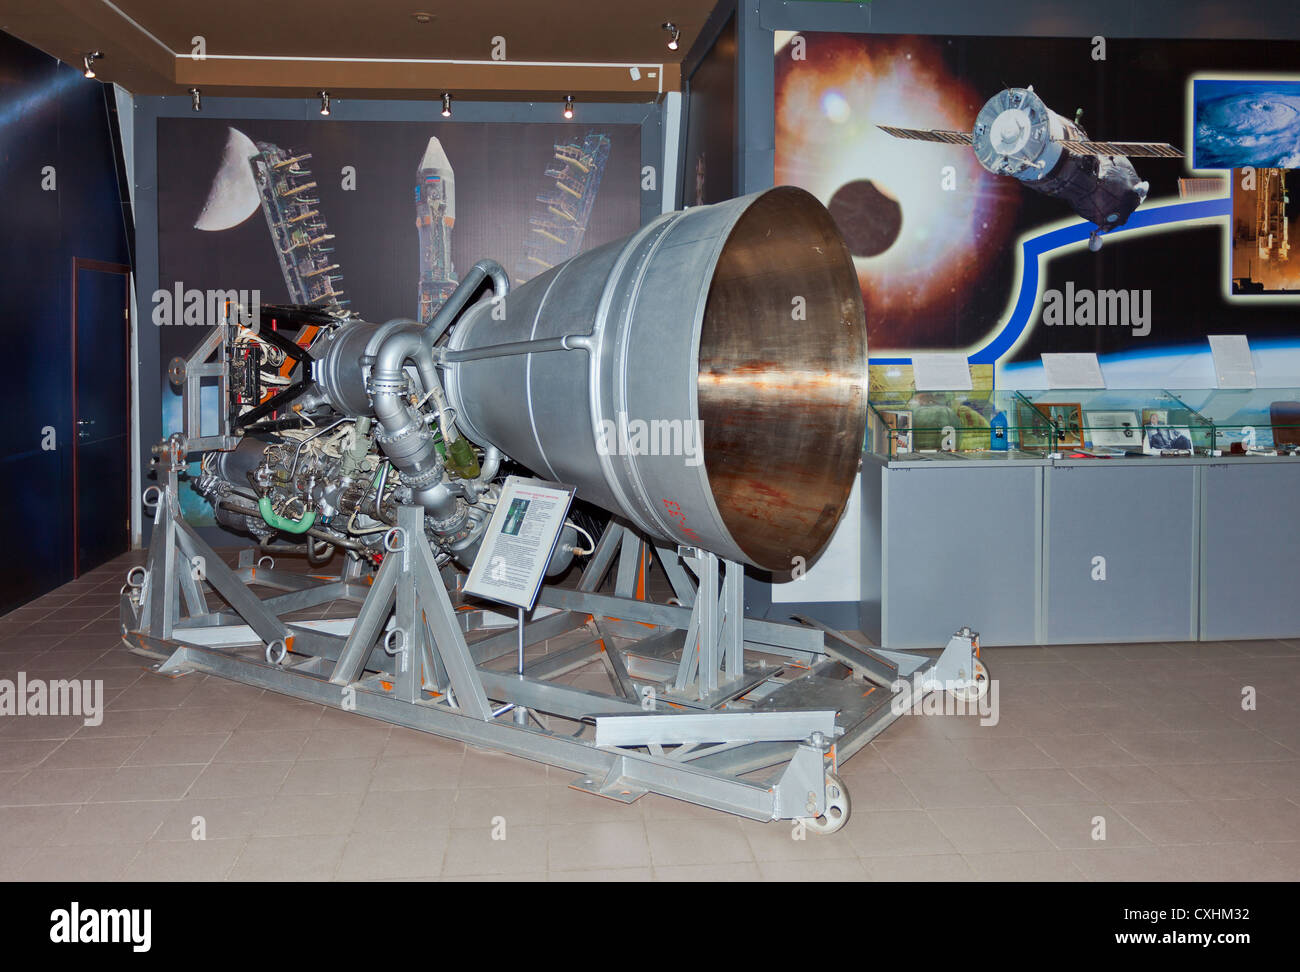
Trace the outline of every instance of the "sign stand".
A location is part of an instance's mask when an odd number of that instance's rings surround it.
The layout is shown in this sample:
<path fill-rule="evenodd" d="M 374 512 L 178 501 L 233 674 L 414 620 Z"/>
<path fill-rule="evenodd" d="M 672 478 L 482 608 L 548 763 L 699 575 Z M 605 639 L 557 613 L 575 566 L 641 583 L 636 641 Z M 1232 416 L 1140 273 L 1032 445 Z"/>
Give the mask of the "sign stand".
<path fill-rule="evenodd" d="M 517 672 L 521 678 L 524 674 L 525 626 L 525 609 L 521 606 L 517 608 L 518 627 Z M 514 711 L 514 721 L 519 725 L 525 725 L 527 721 L 527 710 L 517 706 Z"/>

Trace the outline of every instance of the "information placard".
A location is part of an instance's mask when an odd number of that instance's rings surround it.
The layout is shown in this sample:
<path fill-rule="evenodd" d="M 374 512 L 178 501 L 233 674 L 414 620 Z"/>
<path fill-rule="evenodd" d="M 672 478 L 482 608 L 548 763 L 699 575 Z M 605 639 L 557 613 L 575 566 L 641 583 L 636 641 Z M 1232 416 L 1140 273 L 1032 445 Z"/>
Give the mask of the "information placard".
<path fill-rule="evenodd" d="M 972 389 L 972 379 L 968 360 L 965 354 L 960 352 L 940 352 L 936 353 L 913 354 L 912 360 L 915 390 L 920 391 L 968 391 Z"/>
<path fill-rule="evenodd" d="M 1246 335 L 1208 335 L 1218 385 L 1219 389 L 1253 389 L 1257 387 L 1257 379 L 1251 349 Z"/>
<path fill-rule="evenodd" d="M 464 586 L 467 593 L 527 610 L 532 608 L 541 586 L 545 571 L 561 533 L 575 491 L 574 487 L 511 475 L 505 480 L 493 515 L 485 531 L 482 545 Z"/>
<path fill-rule="evenodd" d="M 1041 357 L 1049 390 L 1090 389 L 1102 389 L 1106 387 L 1096 353 L 1042 353 Z"/>

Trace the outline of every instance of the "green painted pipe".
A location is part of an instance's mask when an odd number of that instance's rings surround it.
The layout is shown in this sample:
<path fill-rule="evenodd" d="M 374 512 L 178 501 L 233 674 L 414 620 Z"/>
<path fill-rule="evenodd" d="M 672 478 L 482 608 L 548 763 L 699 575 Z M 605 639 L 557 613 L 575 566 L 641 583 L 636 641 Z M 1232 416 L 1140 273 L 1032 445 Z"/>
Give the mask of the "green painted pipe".
<path fill-rule="evenodd" d="M 292 534 L 301 534 L 310 529 L 316 519 L 316 510 L 309 511 L 300 519 L 296 521 L 288 519 L 273 512 L 269 498 L 264 496 L 258 501 L 258 508 L 261 515 L 267 524 L 281 531 Z"/>

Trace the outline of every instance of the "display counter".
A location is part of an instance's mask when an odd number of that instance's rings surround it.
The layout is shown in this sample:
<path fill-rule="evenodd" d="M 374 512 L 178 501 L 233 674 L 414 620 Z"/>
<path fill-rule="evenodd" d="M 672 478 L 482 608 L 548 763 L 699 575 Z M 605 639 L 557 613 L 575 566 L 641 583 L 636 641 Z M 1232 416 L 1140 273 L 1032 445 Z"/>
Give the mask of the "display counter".
<path fill-rule="evenodd" d="M 1295 454 L 1294 390 L 1235 392 L 1104 391 L 944 393 L 885 403 L 875 402 L 855 500 L 826 554 L 801 579 L 746 583 L 751 610 L 772 618 L 802 613 L 841 628 L 856 628 L 887 648 L 939 647 L 963 624 L 978 630 L 987 645 L 1110 643 L 1300 637 L 1300 455 Z"/>

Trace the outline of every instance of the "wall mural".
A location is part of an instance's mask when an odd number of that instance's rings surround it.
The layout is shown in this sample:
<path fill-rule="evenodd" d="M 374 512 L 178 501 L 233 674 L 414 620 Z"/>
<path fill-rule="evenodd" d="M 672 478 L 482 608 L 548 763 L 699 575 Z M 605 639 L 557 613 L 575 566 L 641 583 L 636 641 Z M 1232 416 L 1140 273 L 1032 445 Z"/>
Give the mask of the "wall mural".
<path fill-rule="evenodd" d="M 775 58 L 775 181 L 806 187 L 828 206 L 854 254 L 868 316 L 873 388 L 907 384 L 912 352 L 960 350 L 967 354 L 977 386 L 1041 386 L 1043 352 L 1097 352 L 1113 387 L 1176 387 L 1212 383 L 1207 334 L 1248 334 L 1262 374 L 1300 379 L 1300 342 L 1295 338 L 1300 296 L 1300 260 L 1292 260 L 1289 240 L 1300 115 L 1300 83 L 1288 74 L 1300 60 L 1296 42 L 1164 41 L 913 36 L 777 32 Z"/>
<path fill-rule="evenodd" d="M 520 283 L 581 252 L 636 230 L 640 219 L 640 126 L 559 124 L 234 121 L 180 118 L 158 122 L 159 288 L 151 308 L 141 307 L 161 327 L 160 362 L 190 353 L 208 327 L 221 318 L 224 297 L 233 291 L 241 302 L 305 304 L 336 312 L 353 311 L 376 323 L 399 317 L 429 321 L 456 286 L 459 272 L 485 256 L 499 261 Z M 180 396 L 163 382 L 163 435 L 180 428 Z M 212 524 L 210 507 L 187 488 L 181 495 L 188 520 Z M 204 409 L 215 416 L 215 387 Z"/>

